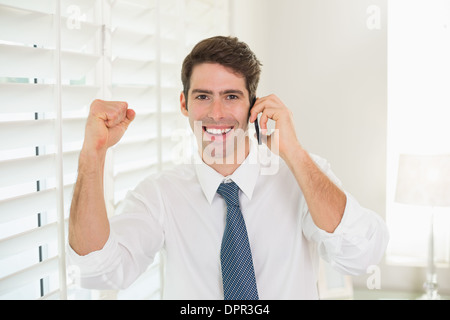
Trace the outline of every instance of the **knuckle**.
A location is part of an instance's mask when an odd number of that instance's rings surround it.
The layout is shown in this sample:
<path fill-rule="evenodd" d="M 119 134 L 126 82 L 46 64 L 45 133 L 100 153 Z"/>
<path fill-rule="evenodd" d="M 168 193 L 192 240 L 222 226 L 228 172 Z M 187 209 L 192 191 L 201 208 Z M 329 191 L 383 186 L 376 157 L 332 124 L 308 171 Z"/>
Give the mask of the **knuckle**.
<path fill-rule="evenodd" d="M 122 113 L 126 112 L 127 108 L 128 108 L 128 104 L 125 102 L 119 102 L 116 104 L 116 108 L 114 108 L 118 111 L 117 112 L 121 114 Z"/>
<path fill-rule="evenodd" d="M 105 102 L 104 101 L 99 99 L 95 99 L 91 104 L 91 111 L 95 113 L 100 112 L 104 109 Z"/>
<path fill-rule="evenodd" d="M 104 101 L 100 99 L 96 99 L 92 102 L 91 106 L 95 107 L 98 106 L 102 105 L 104 102 Z"/>

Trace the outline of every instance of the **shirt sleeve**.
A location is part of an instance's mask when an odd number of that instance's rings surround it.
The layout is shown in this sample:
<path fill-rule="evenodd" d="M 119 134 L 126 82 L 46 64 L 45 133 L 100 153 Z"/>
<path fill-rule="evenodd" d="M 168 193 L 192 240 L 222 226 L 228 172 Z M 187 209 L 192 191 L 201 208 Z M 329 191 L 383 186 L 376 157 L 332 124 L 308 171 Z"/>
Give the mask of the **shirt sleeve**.
<path fill-rule="evenodd" d="M 154 260 L 155 256 L 163 246 L 164 240 L 162 207 L 162 202 L 158 196 L 159 192 L 148 182 L 144 182 L 133 191 L 129 192 L 116 210 L 119 214 L 110 219 L 110 236 L 102 249 L 83 256 L 78 255 L 69 245 L 67 249 L 69 269 L 81 287 L 95 289 L 125 289 L 138 278 Z M 153 192 L 154 197 L 143 197 L 142 194 L 148 194 Z"/>
<path fill-rule="evenodd" d="M 343 216 L 340 223 L 333 233 L 329 233 L 319 228 L 315 225 L 311 216 L 307 208 L 303 209 L 307 212 L 303 217 L 303 233 L 307 239 L 316 243 L 319 255 L 326 261 L 336 270 L 345 274 L 355 275 L 366 273 L 368 267 L 379 263 L 386 249 L 388 243 L 389 237 L 387 226 L 381 217 L 374 212 L 366 208 L 362 207 L 352 195 L 345 191 L 347 200 Z M 341 187 L 341 184 L 331 171 L 328 164 L 320 161 L 317 162 L 321 168 L 330 178 L 334 182 Z"/>

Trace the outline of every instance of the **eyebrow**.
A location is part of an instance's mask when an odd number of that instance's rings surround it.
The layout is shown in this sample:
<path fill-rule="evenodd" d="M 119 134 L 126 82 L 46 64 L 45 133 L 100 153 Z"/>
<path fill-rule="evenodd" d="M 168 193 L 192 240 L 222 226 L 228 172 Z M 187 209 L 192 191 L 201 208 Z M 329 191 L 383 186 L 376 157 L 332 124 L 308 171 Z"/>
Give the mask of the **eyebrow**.
<path fill-rule="evenodd" d="M 219 95 L 233 94 L 240 95 L 244 95 L 243 91 L 236 89 L 229 89 L 219 92 Z M 192 94 L 208 94 L 212 95 L 213 93 L 213 91 L 204 89 L 193 89 L 192 92 Z"/>

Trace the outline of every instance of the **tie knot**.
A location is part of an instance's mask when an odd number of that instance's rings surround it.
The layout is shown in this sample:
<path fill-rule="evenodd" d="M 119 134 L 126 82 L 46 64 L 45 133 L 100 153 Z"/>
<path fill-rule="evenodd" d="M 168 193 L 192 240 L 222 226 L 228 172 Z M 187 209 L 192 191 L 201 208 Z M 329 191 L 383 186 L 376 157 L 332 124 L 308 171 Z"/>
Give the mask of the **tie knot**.
<path fill-rule="evenodd" d="M 231 182 L 229 183 L 221 183 L 217 191 L 218 194 L 222 196 L 225 200 L 228 206 L 230 205 L 239 206 L 239 188 L 235 182 Z"/>

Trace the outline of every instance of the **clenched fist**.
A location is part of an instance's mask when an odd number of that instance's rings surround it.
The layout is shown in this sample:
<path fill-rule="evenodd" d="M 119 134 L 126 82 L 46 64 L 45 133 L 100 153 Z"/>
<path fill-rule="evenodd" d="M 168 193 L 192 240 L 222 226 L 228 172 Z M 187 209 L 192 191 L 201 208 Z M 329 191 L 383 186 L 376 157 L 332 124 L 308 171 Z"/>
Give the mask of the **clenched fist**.
<path fill-rule="evenodd" d="M 134 119 L 136 114 L 134 110 L 128 108 L 128 104 L 125 102 L 111 101 L 105 101 L 96 99 L 98 100 L 93 101 L 90 107 L 90 110 L 86 125 L 85 138 L 83 148 L 90 151 L 105 152 L 110 147 L 116 144 L 121 139 L 129 125 Z"/>

